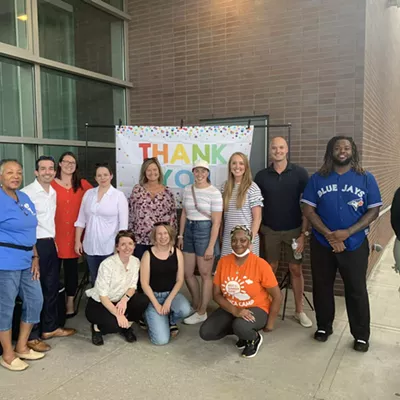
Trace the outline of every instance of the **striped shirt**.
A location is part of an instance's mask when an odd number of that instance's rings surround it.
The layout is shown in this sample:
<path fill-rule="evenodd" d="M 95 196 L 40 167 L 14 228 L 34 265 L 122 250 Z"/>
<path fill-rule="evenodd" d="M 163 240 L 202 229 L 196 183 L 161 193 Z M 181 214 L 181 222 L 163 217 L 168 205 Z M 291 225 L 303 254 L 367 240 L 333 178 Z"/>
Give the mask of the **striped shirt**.
<path fill-rule="evenodd" d="M 232 253 L 231 244 L 230 231 L 237 225 L 244 225 L 251 230 L 253 221 L 252 208 L 258 206 L 263 207 L 263 198 L 260 190 L 257 184 L 253 182 L 247 192 L 243 207 L 239 209 L 236 206 L 237 196 L 239 184 L 235 184 L 229 204 L 228 210 L 224 214 L 224 230 L 222 248 L 221 256 L 222 256 Z M 259 236 L 257 235 L 253 240 L 253 248 L 252 252 L 258 256 L 259 254 Z M 223 192 L 225 187 L 226 181 L 222 186 L 221 191 Z"/>
<path fill-rule="evenodd" d="M 187 219 L 194 221 L 199 221 L 210 220 L 212 212 L 223 212 L 223 206 L 222 197 L 221 193 L 215 186 L 211 185 L 205 188 L 200 189 L 194 187 L 194 189 L 198 207 L 205 215 L 196 210 L 195 204 L 192 193 L 191 185 L 187 185 L 184 190 L 182 203 L 185 210 Z M 210 218 L 207 218 L 206 215 L 210 215 Z"/>

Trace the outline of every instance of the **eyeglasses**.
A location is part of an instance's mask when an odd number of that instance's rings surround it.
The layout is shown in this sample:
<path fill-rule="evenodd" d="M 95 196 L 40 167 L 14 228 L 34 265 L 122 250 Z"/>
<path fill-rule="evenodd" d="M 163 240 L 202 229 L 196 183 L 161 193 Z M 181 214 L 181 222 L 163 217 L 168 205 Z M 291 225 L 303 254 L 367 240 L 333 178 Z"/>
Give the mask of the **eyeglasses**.
<path fill-rule="evenodd" d="M 160 222 L 156 222 L 154 225 L 154 227 L 163 226 L 170 226 L 170 222 L 166 221 L 158 221 Z"/>
<path fill-rule="evenodd" d="M 71 166 L 75 166 L 76 164 L 76 162 L 74 161 L 62 160 L 61 162 L 66 165 Z"/>

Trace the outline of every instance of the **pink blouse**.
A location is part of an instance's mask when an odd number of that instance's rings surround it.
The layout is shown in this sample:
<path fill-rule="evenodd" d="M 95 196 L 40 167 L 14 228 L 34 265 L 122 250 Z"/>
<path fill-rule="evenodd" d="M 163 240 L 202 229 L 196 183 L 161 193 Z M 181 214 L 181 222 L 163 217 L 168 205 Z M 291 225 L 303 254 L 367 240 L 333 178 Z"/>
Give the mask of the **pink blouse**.
<path fill-rule="evenodd" d="M 146 245 L 150 245 L 150 234 L 155 223 L 160 222 L 169 222 L 174 229 L 177 229 L 177 218 L 176 205 L 174 195 L 168 187 L 165 187 L 165 190 L 158 193 L 153 199 L 150 193 L 142 186 L 138 184 L 134 186 L 134 187 L 129 200 L 129 222 L 128 229 L 132 230 L 135 236 L 136 243 Z"/>

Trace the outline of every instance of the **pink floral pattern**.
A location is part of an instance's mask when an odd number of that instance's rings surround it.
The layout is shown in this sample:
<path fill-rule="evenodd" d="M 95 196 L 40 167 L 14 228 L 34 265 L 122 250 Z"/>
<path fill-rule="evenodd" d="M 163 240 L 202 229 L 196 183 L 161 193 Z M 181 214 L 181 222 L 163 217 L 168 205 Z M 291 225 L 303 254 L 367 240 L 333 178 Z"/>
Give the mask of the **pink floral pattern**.
<path fill-rule="evenodd" d="M 160 222 L 169 222 L 177 230 L 177 216 L 175 200 L 173 193 L 167 186 L 165 190 L 159 193 L 152 199 L 150 194 L 142 185 L 136 184 L 133 189 L 129 201 L 129 224 L 128 229 L 132 230 L 135 235 L 136 243 L 146 245 L 150 245 L 150 233 L 155 223 Z"/>

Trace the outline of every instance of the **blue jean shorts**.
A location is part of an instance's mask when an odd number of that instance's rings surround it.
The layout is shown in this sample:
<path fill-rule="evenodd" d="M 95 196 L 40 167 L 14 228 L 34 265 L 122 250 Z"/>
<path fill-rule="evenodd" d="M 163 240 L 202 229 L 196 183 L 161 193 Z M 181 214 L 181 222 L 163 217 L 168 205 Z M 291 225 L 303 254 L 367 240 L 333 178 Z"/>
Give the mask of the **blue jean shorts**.
<path fill-rule="evenodd" d="M 34 324 L 39 322 L 43 304 L 43 298 L 40 280 L 32 280 L 32 275 L 31 268 L 21 270 L 0 270 L 0 331 L 7 331 L 11 329 L 16 297 L 19 296 L 22 300 L 22 313 L 21 320 L 26 323 Z"/>
<path fill-rule="evenodd" d="M 183 245 L 183 252 L 190 253 L 195 253 L 196 256 L 203 257 L 206 250 L 209 244 L 211 234 L 212 222 L 209 220 L 194 221 L 187 219 L 186 221 L 184 234 Z M 214 256 L 218 257 L 220 253 L 220 248 L 218 238 L 214 247 Z"/>

